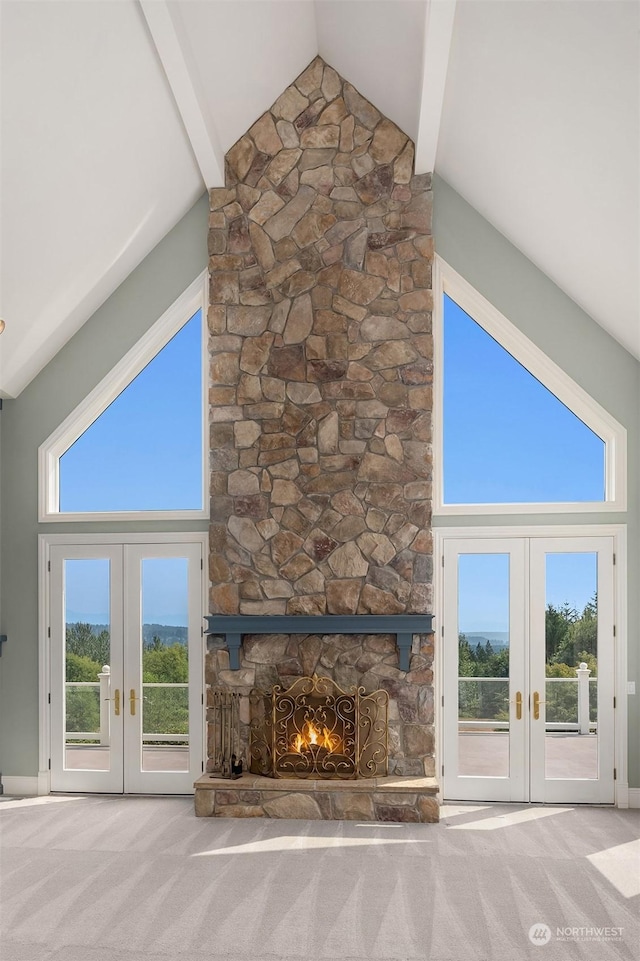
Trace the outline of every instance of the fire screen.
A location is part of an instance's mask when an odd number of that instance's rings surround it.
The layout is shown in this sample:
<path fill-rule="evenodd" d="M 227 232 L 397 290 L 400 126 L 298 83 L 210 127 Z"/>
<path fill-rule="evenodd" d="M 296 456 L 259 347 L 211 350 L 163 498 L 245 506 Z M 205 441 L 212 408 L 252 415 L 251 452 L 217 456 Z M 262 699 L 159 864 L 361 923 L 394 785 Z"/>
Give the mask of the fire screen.
<path fill-rule="evenodd" d="M 251 695 L 251 724 L 250 769 L 252 773 L 281 778 L 338 778 L 349 779 L 387 775 L 388 748 L 387 734 L 388 694 L 382 689 L 366 695 L 364 688 L 353 687 L 346 693 L 329 678 L 315 676 L 299 678 L 288 690 L 276 685 L 271 692 L 253 691 Z"/>

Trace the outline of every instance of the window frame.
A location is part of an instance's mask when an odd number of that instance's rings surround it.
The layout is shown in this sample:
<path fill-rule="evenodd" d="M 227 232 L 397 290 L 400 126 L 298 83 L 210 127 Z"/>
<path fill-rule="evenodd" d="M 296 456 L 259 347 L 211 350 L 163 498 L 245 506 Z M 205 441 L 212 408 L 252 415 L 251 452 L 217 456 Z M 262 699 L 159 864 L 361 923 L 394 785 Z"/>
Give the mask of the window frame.
<path fill-rule="evenodd" d="M 619 422 L 445 261 L 436 254 L 434 261 L 433 290 L 434 299 L 433 320 L 434 348 L 434 443 L 433 516 L 603 513 L 627 511 L 627 431 Z M 473 320 L 605 443 L 605 499 L 597 502 L 542 502 L 448 503 L 444 502 L 444 294 L 449 296 Z"/>
<path fill-rule="evenodd" d="M 207 273 L 205 269 L 168 308 L 165 312 L 38 448 L 38 521 L 43 524 L 52 522 L 194 520 L 208 518 L 208 473 L 207 469 L 208 435 L 207 400 L 208 396 Z M 202 505 L 198 509 L 133 511 L 64 512 L 59 509 L 59 465 L 61 457 L 169 342 L 198 310 L 202 310 L 201 341 L 202 384 L 202 430 L 201 447 Z"/>

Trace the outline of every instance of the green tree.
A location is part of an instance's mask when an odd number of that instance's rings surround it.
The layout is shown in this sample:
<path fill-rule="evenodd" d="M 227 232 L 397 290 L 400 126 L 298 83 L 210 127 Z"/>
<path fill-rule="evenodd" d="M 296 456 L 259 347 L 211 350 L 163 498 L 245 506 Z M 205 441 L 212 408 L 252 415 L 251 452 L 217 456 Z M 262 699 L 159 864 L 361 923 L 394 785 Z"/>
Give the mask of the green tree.
<path fill-rule="evenodd" d="M 585 660 L 584 653 L 597 657 L 597 600 L 595 596 L 585 607 L 581 617 L 571 625 L 569 633 L 569 642 L 574 663 L 576 667 L 580 660 Z"/>
<path fill-rule="evenodd" d="M 85 732 L 98 734 L 100 727 L 99 688 L 74 688 L 67 688 L 66 697 L 66 731 L 71 732 Z"/>
<path fill-rule="evenodd" d="M 564 722 L 577 723 L 578 690 L 576 668 L 584 661 L 591 672 L 591 677 L 597 677 L 597 597 L 595 593 L 579 615 L 565 603 L 558 613 L 564 621 L 566 629 L 558 631 L 555 638 L 555 644 L 550 651 L 547 643 L 547 657 L 546 676 L 550 679 L 566 679 L 575 683 L 550 682 L 546 684 L 546 719 L 551 722 Z M 591 683 L 589 687 L 590 711 L 590 720 L 597 720 L 597 685 Z"/>
<path fill-rule="evenodd" d="M 67 682 L 94 682 L 95 686 L 89 688 L 66 685 L 66 730 L 70 732 L 98 732 L 100 724 L 100 692 L 98 676 L 102 669 L 102 665 L 87 656 L 73 653 L 66 653 L 65 676 Z"/>
<path fill-rule="evenodd" d="M 577 612 L 566 603 L 558 608 L 548 603 L 545 614 L 545 631 L 546 659 L 547 663 L 563 659 L 559 652 L 565 649 L 567 642 L 570 627 L 577 617 Z"/>
<path fill-rule="evenodd" d="M 65 669 L 65 676 L 67 681 L 86 682 L 97 681 L 103 665 L 84 655 L 80 655 L 73 653 L 67 653 Z"/>
<path fill-rule="evenodd" d="M 474 676 L 474 671 L 475 661 L 465 634 L 460 633 L 459 636 L 459 650 L 458 675 L 462 677 Z"/>
<path fill-rule="evenodd" d="M 576 666 L 580 661 L 580 652 L 585 652 L 597 656 L 597 596 L 595 595 L 585 606 L 583 611 L 580 615 L 566 604 L 560 610 L 560 614 L 565 619 L 566 629 L 562 637 L 554 640 L 553 651 L 549 652 L 549 642 L 547 646 L 547 662 L 556 662 Z"/>
<path fill-rule="evenodd" d="M 490 662 L 491 672 L 486 676 L 490 676 L 498 678 L 505 678 L 509 676 L 509 648 L 503 648 L 502 650 L 492 655 L 491 664 Z"/>
<path fill-rule="evenodd" d="M 185 686 L 180 688 L 146 688 L 144 692 L 143 713 L 143 730 L 145 734 L 188 734 L 188 690 Z M 162 743 L 161 737 L 156 743 Z"/>
<path fill-rule="evenodd" d="M 110 649 L 110 635 L 108 630 L 103 630 L 96 634 L 93 625 L 85 622 L 77 622 L 66 624 L 66 648 L 67 654 L 71 653 L 81 656 L 86 656 L 97 662 L 102 666 L 110 663 L 111 656 Z"/>
<path fill-rule="evenodd" d="M 486 654 L 485 649 L 478 640 L 475 648 L 473 652 L 475 661 L 479 664 L 483 663 L 486 659 Z"/>
<path fill-rule="evenodd" d="M 472 649 L 464 634 L 459 634 L 459 658 L 458 667 L 460 680 L 459 685 L 459 718 L 488 718 L 501 719 L 508 700 L 508 683 L 501 679 L 509 677 L 509 648 L 495 652 L 490 642 L 486 641 L 484 646 L 479 642 Z M 494 678 L 498 680 L 474 681 L 473 678 Z"/>
<path fill-rule="evenodd" d="M 188 658 L 186 646 L 178 643 L 166 647 L 160 643 L 158 648 L 152 645 L 143 653 L 143 682 L 152 683 L 183 683 L 188 682 Z"/>
<path fill-rule="evenodd" d="M 168 688 L 145 687 L 144 691 L 143 714 L 143 728 L 145 733 L 164 734 L 188 734 L 188 687 Z M 178 643 L 167 646 L 163 645 L 158 637 L 154 636 L 143 653 L 143 684 L 188 684 L 188 653 L 185 645 Z"/>

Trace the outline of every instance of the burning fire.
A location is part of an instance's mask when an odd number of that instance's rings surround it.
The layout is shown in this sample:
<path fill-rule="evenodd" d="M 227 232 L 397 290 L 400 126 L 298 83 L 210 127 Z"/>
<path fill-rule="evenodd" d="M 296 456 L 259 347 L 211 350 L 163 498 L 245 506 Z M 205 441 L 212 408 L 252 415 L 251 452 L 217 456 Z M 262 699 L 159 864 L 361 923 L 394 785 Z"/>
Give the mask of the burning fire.
<path fill-rule="evenodd" d="M 326 727 L 318 728 L 312 722 L 306 722 L 301 732 L 293 737 L 292 748 L 296 753 L 302 753 L 309 750 L 314 747 L 322 747 L 331 752 L 335 751 L 339 744 L 340 740 L 337 735 L 332 735 Z"/>

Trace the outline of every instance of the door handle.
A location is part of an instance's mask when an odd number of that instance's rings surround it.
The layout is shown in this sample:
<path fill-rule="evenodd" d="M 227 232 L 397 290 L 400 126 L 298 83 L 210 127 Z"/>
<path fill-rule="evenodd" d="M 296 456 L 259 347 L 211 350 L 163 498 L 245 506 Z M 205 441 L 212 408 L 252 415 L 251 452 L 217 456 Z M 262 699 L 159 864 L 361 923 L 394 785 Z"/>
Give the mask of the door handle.
<path fill-rule="evenodd" d="M 540 704 L 546 703 L 545 701 L 540 699 L 539 693 L 536 690 L 533 694 L 533 714 L 534 720 L 539 720 L 540 716 Z"/>
<path fill-rule="evenodd" d="M 114 704 L 114 712 L 115 716 L 120 716 L 120 693 L 119 689 L 115 689 L 113 698 L 106 698 L 103 700 L 109 701 L 113 700 Z"/>
<path fill-rule="evenodd" d="M 135 695 L 135 689 L 131 687 L 129 696 L 130 706 L 130 715 L 135 717 L 136 711 L 136 701 L 140 699 Z"/>
<path fill-rule="evenodd" d="M 519 690 L 515 695 L 516 713 L 516 719 L 522 719 L 522 694 Z"/>

